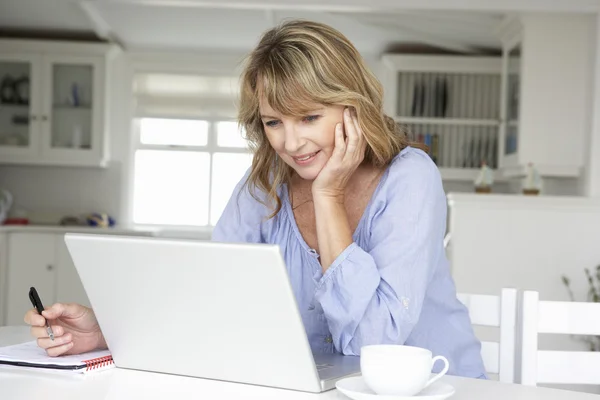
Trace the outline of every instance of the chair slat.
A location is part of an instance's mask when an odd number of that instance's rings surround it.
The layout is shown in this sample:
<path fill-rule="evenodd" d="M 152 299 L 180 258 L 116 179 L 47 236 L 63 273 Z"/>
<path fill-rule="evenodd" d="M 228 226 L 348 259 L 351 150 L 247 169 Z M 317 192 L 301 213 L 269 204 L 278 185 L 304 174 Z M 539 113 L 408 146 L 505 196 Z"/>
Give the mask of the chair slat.
<path fill-rule="evenodd" d="M 492 326 L 496 327 L 500 326 L 500 296 L 473 294 L 469 294 L 459 293 L 458 296 L 459 300 L 468 308 L 472 324 L 484 326 Z"/>
<path fill-rule="evenodd" d="M 484 365 L 486 372 L 495 374 L 499 373 L 499 354 L 500 346 L 498 342 L 481 341 L 481 353 Z"/>
<path fill-rule="evenodd" d="M 544 301 L 540 301 L 538 311 L 538 333 L 545 333 L 570 334 L 579 335 L 600 335 L 600 303 L 570 302 Z"/>
<path fill-rule="evenodd" d="M 537 354 L 538 359 L 537 368 L 537 383 L 543 383 L 570 384 L 600 384 L 600 352 L 574 351 L 556 351 L 540 350 Z"/>

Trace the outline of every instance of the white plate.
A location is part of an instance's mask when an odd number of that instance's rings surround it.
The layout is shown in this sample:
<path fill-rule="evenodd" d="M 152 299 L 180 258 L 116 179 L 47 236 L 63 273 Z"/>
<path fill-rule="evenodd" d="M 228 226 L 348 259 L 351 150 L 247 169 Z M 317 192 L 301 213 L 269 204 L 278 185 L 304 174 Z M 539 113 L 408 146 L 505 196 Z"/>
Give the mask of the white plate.
<path fill-rule="evenodd" d="M 376 395 L 366 384 L 361 376 L 356 376 L 343 379 L 336 383 L 336 388 L 342 393 L 354 400 L 443 400 L 448 398 L 455 393 L 455 389 L 449 384 L 438 381 L 429 386 L 419 393 L 413 396 Z"/>

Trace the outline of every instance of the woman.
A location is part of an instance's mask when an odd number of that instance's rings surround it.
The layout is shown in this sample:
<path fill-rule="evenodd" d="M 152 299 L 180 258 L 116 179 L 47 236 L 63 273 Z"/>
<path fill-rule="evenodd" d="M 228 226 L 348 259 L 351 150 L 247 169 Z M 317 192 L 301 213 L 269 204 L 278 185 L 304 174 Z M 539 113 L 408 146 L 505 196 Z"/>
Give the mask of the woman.
<path fill-rule="evenodd" d="M 446 217 L 446 200 L 438 170 L 427 154 L 408 145 L 406 136 L 382 110 L 383 88 L 365 65 L 359 53 L 341 33 L 325 25 L 303 21 L 291 21 L 268 31 L 249 57 L 241 78 L 240 124 L 245 130 L 255 153 L 251 169 L 237 186 L 213 234 L 214 241 L 265 243 L 278 244 L 281 248 L 311 346 L 316 351 L 359 355 L 363 345 L 379 343 L 407 344 L 427 348 L 448 358 L 452 374 L 474 377 L 485 377 L 479 343 L 474 336 L 467 311 L 457 299 L 443 247 Z M 81 352 L 106 345 L 91 309 L 77 305 L 58 304 L 43 313 L 54 324 L 55 342 L 49 339 L 43 327 L 45 320 L 32 310 L 25 317 L 40 345 L 51 355 Z"/>

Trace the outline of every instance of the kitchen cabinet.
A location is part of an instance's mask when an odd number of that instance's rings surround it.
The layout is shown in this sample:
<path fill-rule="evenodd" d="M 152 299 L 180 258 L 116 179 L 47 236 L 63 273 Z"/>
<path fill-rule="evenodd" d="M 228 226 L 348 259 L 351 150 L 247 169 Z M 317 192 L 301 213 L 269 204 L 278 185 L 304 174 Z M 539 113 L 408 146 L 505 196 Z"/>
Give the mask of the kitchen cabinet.
<path fill-rule="evenodd" d="M 111 82 L 109 73 L 112 62 L 119 50 L 116 46 L 102 43 L 78 43 L 0 39 L 0 163 L 11 164 L 78 166 L 106 166 L 110 156 L 108 150 L 107 132 L 109 122 L 107 113 Z"/>
<path fill-rule="evenodd" d="M 485 56 L 394 54 L 386 54 L 381 58 L 385 69 L 384 88 L 386 113 L 405 128 L 410 140 L 424 143 L 429 147 L 430 155 L 439 168 L 443 179 L 454 180 L 473 181 L 479 172 L 480 166 L 485 163 L 497 172 L 499 153 L 499 142 L 502 59 L 497 56 Z"/>
<path fill-rule="evenodd" d="M 32 307 L 28 295 L 29 288 L 34 285 L 46 307 L 55 302 L 56 294 L 55 288 L 56 280 L 56 247 L 55 235 L 50 234 L 24 233 L 9 234 L 8 243 L 7 281 L 5 325 L 23 325 L 23 317 L 26 311 Z"/>
<path fill-rule="evenodd" d="M 542 177 L 579 177 L 585 164 L 585 143 L 590 131 L 591 105 L 595 39 L 595 17 L 583 14 L 579 15 L 574 14 L 538 15 L 531 14 L 507 18 L 499 29 L 503 49 L 501 150 L 500 166 L 506 177 L 520 177 L 525 176 L 529 162 L 534 164 Z"/>
<path fill-rule="evenodd" d="M 42 227 L 0 227 L 0 325 L 22 325 L 25 312 L 32 307 L 28 297 L 29 288 L 35 285 L 45 306 L 49 306 L 55 302 L 78 303 L 89 307 L 90 303 L 64 241 L 65 232 L 74 232 L 137 236 L 154 236 L 154 231 L 115 229 L 86 228 Z"/>
<path fill-rule="evenodd" d="M 28 291 L 31 286 L 35 286 L 45 306 L 49 306 L 56 302 L 75 302 L 89 306 L 89 301 L 64 242 L 64 235 L 55 233 L 12 233 L 8 235 L 6 311 L 5 325 L 16 325 L 23 324 L 23 317 L 25 312 L 32 307 L 28 297 Z"/>

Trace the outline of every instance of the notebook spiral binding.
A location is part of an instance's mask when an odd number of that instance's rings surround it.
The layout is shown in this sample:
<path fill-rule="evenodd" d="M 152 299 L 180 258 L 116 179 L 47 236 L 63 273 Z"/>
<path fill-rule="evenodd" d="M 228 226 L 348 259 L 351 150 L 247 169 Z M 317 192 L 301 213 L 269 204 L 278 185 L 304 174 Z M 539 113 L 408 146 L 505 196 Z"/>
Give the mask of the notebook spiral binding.
<path fill-rule="evenodd" d="M 97 369 L 104 367 L 105 367 L 114 363 L 112 356 L 108 356 L 104 357 L 101 357 L 89 360 L 83 360 L 86 365 L 86 371 Z"/>

